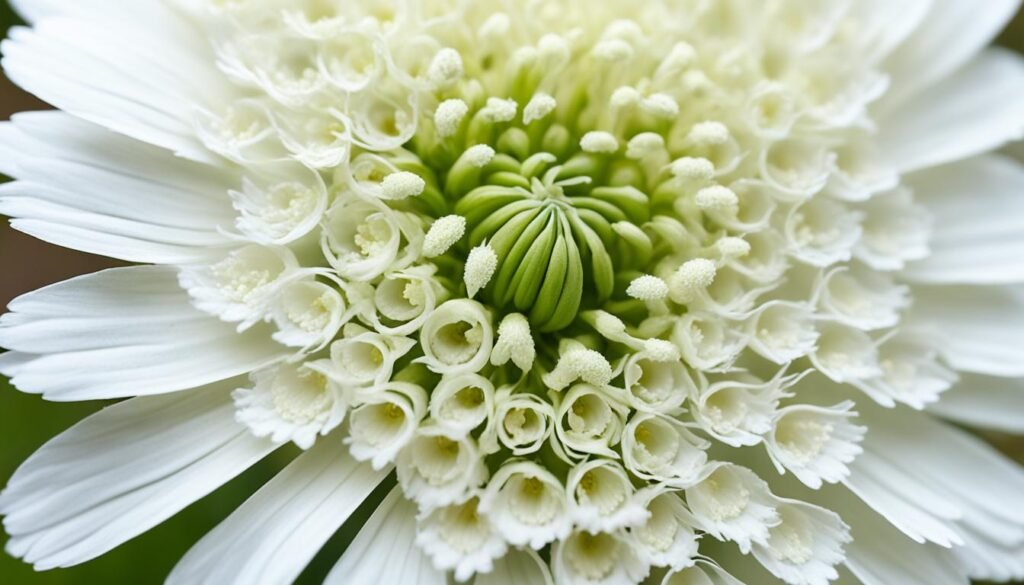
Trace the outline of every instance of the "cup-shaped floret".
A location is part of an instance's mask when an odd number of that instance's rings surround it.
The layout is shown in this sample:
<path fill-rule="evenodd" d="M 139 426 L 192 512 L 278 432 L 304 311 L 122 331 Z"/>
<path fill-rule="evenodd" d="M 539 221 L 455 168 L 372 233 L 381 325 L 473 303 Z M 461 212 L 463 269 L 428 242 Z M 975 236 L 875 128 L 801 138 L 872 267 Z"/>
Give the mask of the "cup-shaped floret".
<path fill-rule="evenodd" d="M 583 459 L 590 455 L 598 455 L 614 458 L 619 456 L 610 448 L 619 443 L 624 425 L 624 418 L 628 409 L 595 387 L 585 384 L 578 384 L 570 389 L 562 399 L 558 408 L 556 435 L 568 457 L 575 460 Z"/>
<path fill-rule="evenodd" d="M 397 464 L 397 476 L 406 496 L 417 502 L 422 510 L 431 510 L 438 507 L 452 504 L 464 498 L 487 479 L 488 471 L 473 437 L 452 438 L 443 428 L 435 426 L 421 426 L 412 439 L 399 454 Z"/>
<path fill-rule="evenodd" d="M 780 520 L 776 507 L 776 501 L 767 484 L 751 470 L 730 463 L 718 463 L 702 482 L 686 490 L 686 499 L 698 527 L 719 540 L 734 541 L 745 555 L 749 552 L 753 543 L 766 541 L 770 528 L 779 524 Z"/>
<path fill-rule="evenodd" d="M 370 461 L 375 469 L 381 469 L 395 461 L 398 454 L 413 438 L 426 412 L 427 394 L 420 386 L 404 382 L 391 382 L 359 397 L 362 403 L 351 411 L 349 419 L 349 433 L 345 440 L 354 458 L 360 461 Z"/>
<path fill-rule="evenodd" d="M 838 515 L 831 511 L 800 501 L 779 499 L 777 508 L 780 520 L 779 524 L 771 528 L 768 539 L 763 542 L 755 543 L 752 551 L 755 558 L 771 573 L 789 585 L 827 585 L 839 577 L 836 566 L 845 560 L 844 545 L 852 541 L 849 528 Z"/>
<path fill-rule="evenodd" d="M 568 474 L 567 484 L 570 506 L 570 515 L 577 528 L 591 532 L 612 532 L 618 529 L 639 524 L 646 519 L 647 513 L 644 507 L 635 497 L 635 491 L 626 472 L 619 463 L 605 459 L 593 459 L 576 465 Z"/>
<path fill-rule="evenodd" d="M 420 345 L 425 355 L 420 360 L 436 373 L 447 374 L 474 373 L 484 367 L 488 362 L 493 343 L 494 332 L 491 317 L 486 309 L 478 302 L 466 299 L 458 299 L 445 302 L 427 318 L 420 332 Z"/>
<path fill-rule="evenodd" d="M 419 519 L 416 543 L 432 560 L 435 567 L 442 571 L 453 571 L 457 581 L 464 582 L 477 573 L 488 573 L 494 569 L 494 561 L 507 553 L 508 546 L 504 539 L 495 531 L 490 519 L 479 510 L 479 496 L 475 494 L 463 500 L 450 505 L 436 508 Z"/>
<path fill-rule="evenodd" d="M 453 436 L 464 436 L 489 421 L 494 412 L 495 390 L 491 381 L 477 374 L 461 374 L 443 377 L 440 383 L 434 388 L 430 398 L 430 414 L 434 423 L 448 431 Z"/>
<path fill-rule="evenodd" d="M 537 550 L 552 542 L 568 535 L 572 526 L 566 489 L 550 471 L 533 462 L 513 461 L 507 463 L 494 474 L 481 497 L 480 508 L 492 521 L 497 531 L 511 544 L 517 546 L 528 546 Z"/>
<path fill-rule="evenodd" d="M 670 417 L 648 413 L 636 413 L 625 427 L 622 438 L 622 451 L 624 463 L 631 473 L 642 479 L 680 488 L 690 487 L 699 480 L 707 460 L 706 449 L 710 446 L 709 442 L 698 437 L 680 421 Z"/>
<path fill-rule="evenodd" d="M 649 565 L 657 567 L 667 567 L 678 570 L 693 565 L 698 551 L 698 538 L 694 531 L 692 516 L 687 510 L 679 494 L 662 487 L 649 487 L 639 491 L 637 497 L 646 509 L 648 516 L 644 522 L 628 529 L 627 533 L 630 541 L 637 554 Z"/>
<path fill-rule="evenodd" d="M 858 415 L 853 410 L 854 402 L 844 402 L 831 407 L 821 407 L 810 405 L 793 405 L 781 409 L 774 418 L 774 428 L 765 441 L 769 454 L 778 469 L 791 471 L 801 482 L 813 489 L 819 489 L 823 482 L 836 483 L 846 478 L 850 473 L 847 467 L 862 451 L 860 444 L 867 430 L 851 421 Z"/>
<path fill-rule="evenodd" d="M 594 533 L 579 530 L 552 546 L 552 567 L 556 583 L 570 585 L 614 585 L 624 583 L 638 583 L 646 576 L 649 568 L 639 557 L 626 538 L 620 533 L 613 534 L 604 532 Z"/>

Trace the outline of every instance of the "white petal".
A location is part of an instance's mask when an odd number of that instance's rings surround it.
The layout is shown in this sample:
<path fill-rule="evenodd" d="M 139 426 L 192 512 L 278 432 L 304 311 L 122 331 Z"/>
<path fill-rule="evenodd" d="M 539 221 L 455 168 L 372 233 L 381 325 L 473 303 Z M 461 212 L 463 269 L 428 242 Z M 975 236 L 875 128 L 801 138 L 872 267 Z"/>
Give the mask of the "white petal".
<path fill-rule="evenodd" d="M 967 374 L 950 390 L 943 394 L 940 401 L 930 406 L 929 410 L 951 421 L 979 428 L 1017 434 L 1024 434 L 1024 380 L 1000 378 L 970 374 Z"/>
<path fill-rule="evenodd" d="M 987 0 L 981 3 L 971 0 L 934 0 L 914 3 L 930 5 L 930 10 L 916 30 L 887 61 L 885 66 L 894 80 L 887 102 L 899 104 L 954 72 L 986 47 L 1018 10 L 1021 0 Z M 901 11 L 893 20 L 904 21 L 912 25 L 919 10 L 911 7 L 909 14 Z M 932 90 L 928 99 L 940 94 Z M 901 4 L 897 2 L 885 2 L 889 4 Z"/>
<path fill-rule="evenodd" d="M 226 192 L 238 182 L 234 171 L 185 161 L 164 150 L 127 138 L 60 112 L 41 112 L 16 115 L 13 121 L 0 124 L 0 170 L 19 180 L 0 189 L 0 211 L 14 219 L 14 227 L 52 243 L 130 261 L 164 263 L 187 263 L 209 259 L 232 242 L 219 229 L 230 227 L 235 216 Z"/>
<path fill-rule="evenodd" d="M 909 176 L 906 181 L 917 192 L 919 202 L 927 208 L 938 228 L 933 231 L 929 244 L 931 252 L 928 257 L 907 266 L 903 274 L 915 281 L 930 283 L 997 284 L 1024 282 L 1024 202 L 1024 170 L 1019 163 L 999 156 L 986 156 L 932 169 Z"/>
<path fill-rule="evenodd" d="M 401 490 L 396 488 L 381 502 L 324 581 L 324 585 L 369 585 L 386 584 L 447 585 L 447 576 L 434 568 L 429 558 L 415 545 L 416 529 L 416 507 L 402 496 Z"/>
<path fill-rule="evenodd" d="M 477 576 L 474 585 L 504 585 L 513 584 L 546 585 L 555 585 L 549 568 L 533 550 L 513 550 L 495 562 L 495 569 L 490 573 Z"/>
<path fill-rule="evenodd" d="M 230 381 L 169 396 L 137 398 L 111 406 L 89 417 L 46 444 L 16 471 L 0 499 L 0 510 L 5 516 L 4 525 L 11 538 L 7 546 L 10 553 L 36 565 L 39 570 L 73 565 L 95 558 L 163 521 L 233 478 L 275 448 L 270 442 L 252 437 L 244 427 L 234 421 L 229 393 L 234 384 Z"/>
<path fill-rule="evenodd" d="M 321 547 L 362 503 L 385 477 L 390 470 L 373 471 L 369 465 L 358 463 L 336 444 L 325 440 L 297 458 L 194 546 L 180 561 L 167 579 L 168 585 L 226 585 L 231 584 L 246 585 L 292 583 Z"/>
<path fill-rule="evenodd" d="M 844 495 L 833 496 L 834 505 L 828 507 L 837 510 L 851 526 L 853 541 L 847 545 L 846 566 L 863 585 L 969 585 L 969 580 L 959 567 L 952 553 L 935 545 L 921 545 L 905 537 L 868 508 Z"/>
<path fill-rule="evenodd" d="M 168 149 L 188 158 L 208 161 L 217 160 L 196 138 L 193 121 L 197 109 L 204 103 L 230 100 L 226 79 L 217 70 L 208 44 L 193 42 L 198 31 L 179 14 L 161 3 L 144 2 L 145 9 L 117 12 L 108 6 L 104 11 L 110 16 L 97 25 L 78 16 L 42 19 L 33 29 L 15 28 L 3 45 L 3 67 L 12 81 L 58 108 L 131 137 Z M 160 21 L 161 25 L 155 32 L 139 23 Z"/>
<path fill-rule="evenodd" d="M 929 90 L 927 95 L 911 101 L 878 120 L 881 131 L 878 140 L 883 160 L 898 171 L 908 172 L 962 159 L 991 150 L 1024 136 L 1024 102 L 1017 97 L 1024 92 L 1024 61 L 1017 55 L 1004 50 L 989 49 L 958 72 Z M 973 12 L 975 3 L 959 2 Z M 974 21 L 970 16 L 965 22 Z"/>
<path fill-rule="evenodd" d="M 913 296 L 916 302 L 906 318 L 907 325 L 918 328 L 933 338 L 936 347 L 947 362 L 958 370 L 998 376 L 1013 377 L 1024 376 L 1024 290 L 1012 287 L 962 287 L 915 287 Z"/>
<path fill-rule="evenodd" d="M 7 358 L 1 367 L 19 389 L 60 401 L 109 398 L 164 393 L 191 388 L 251 371 L 283 357 L 283 350 L 263 331 L 255 330 L 240 335 L 230 326 L 195 310 L 177 283 L 176 271 L 169 267 L 144 266 L 112 269 L 62 282 L 19 297 L 9 305 L 12 312 L 0 318 L 0 344 L 22 358 Z"/>

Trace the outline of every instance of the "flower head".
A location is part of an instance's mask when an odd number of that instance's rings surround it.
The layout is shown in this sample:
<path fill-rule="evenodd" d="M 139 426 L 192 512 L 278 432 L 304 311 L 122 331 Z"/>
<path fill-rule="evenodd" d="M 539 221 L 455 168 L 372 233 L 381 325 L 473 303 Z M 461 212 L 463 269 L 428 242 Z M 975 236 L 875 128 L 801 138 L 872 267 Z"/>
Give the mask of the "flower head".
<path fill-rule="evenodd" d="M 0 189 L 0 209 L 18 228 L 56 243 L 141 264 L 76 279 L 21 297 L 0 322 L 0 370 L 20 388 L 56 400 L 126 398 L 57 438 L 16 473 L 0 500 L 11 552 L 45 569 L 86 561 L 127 540 L 229 480 L 278 446 L 293 442 L 303 453 L 190 552 L 170 577 L 170 583 L 292 582 L 323 543 L 368 499 L 380 503 L 328 578 L 333 583 L 446 583 L 448 579 L 493 583 L 737 585 L 736 572 L 756 582 L 823 585 L 846 573 L 866 583 L 944 583 L 1023 577 L 1024 475 L 981 443 L 935 418 L 1024 430 L 1002 404 L 1024 377 L 1024 278 L 1017 252 L 1024 244 L 1024 170 L 990 152 L 1024 131 L 1024 66 L 1016 56 L 982 49 L 1018 3 L 749 0 L 467 2 L 460 0 L 91 0 L 87 2 L 17 2 L 31 23 L 3 45 L 10 77 L 65 111 L 22 115 L 0 127 L 1 170 L 19 180 Z M 393 471 L 397 481 L 386 497 L 376 489 Z"/>

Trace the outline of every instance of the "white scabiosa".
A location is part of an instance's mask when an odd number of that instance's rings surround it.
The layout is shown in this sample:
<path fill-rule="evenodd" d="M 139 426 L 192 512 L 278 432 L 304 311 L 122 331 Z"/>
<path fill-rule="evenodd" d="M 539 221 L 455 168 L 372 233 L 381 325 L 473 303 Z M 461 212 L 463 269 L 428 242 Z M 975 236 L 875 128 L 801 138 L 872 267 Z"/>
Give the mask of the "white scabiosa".
<path fill-rule="evenodd" d="M 1012 432 L 1024 431 L 1019 385 L 1024 376 L 1024 169 L 995 150 L 1024 134 L 1024 64 L 1012 53 L 986 48 L 1021 0 L 734 0 L 454 2 L 449 0 L 11 0 L 27 21 L 2 46 L 5 74 L 56 109 L 17 115 L 0 128 L 1 212 L 15 228 L 50 242 L 131 264 L 47 287 L 14 300 L 0 322 L 0 371 L 19 389 L 52 400 L 118 400 L 54 440 L 17 471 L 0 497 L 9 552 L 42 570 L 88 562 L 182 510 L 289 442 L 272 463 L 293 460 L 185 556 L 168 584 L 293 583 L 333 533 L 376 505 L 325 583 L 621 585 L 889 584 L 944 585 L 1024 579 L 1024 473 L 983 443 L 938 419 Z"/>

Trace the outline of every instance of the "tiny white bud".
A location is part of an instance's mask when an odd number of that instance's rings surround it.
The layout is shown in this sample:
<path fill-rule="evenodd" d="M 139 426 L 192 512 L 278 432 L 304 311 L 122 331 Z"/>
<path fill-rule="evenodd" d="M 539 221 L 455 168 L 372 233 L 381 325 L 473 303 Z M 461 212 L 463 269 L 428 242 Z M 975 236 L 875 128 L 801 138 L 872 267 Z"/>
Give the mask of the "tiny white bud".
<path fill-rule="evenodd" d="M 466 218 L 456 215 L 450 215 L 438 219 L 432 224 L 425 237 L 423 248 L 423 252 L 426 257 L 437 257 L 446 252 L 465 235 L 466 227 Z"/>
<path fill-rule="evenodd" d="M 747 241 L 737 237 L 727 237 L 719 240 L 715 243 L 717 248 L 725 258 L 740 258 L 745 256 L 751 252 L 751 246 Z"/>
<path fill-rule="evenodd" d="M 643 301 L 653 301 L 664 300 L 669 295 L 669 289 L 667 284 L 661 279 L 657 277 L 649 275 L 644 275 L 633 280 L 627 288 L 626 294 L 631 297 Z"/>
<path fill-rule="evenodd" d="M 503 99 L 491 97 L 487 101 L 486 105 L 479 113 L 487 120 L 494 123 L 503 123 L 512 121 L 516 116 L 518 109 L 518 105 L 516 101 L 512 99 Z"/>
<path fill-rule="evenodd" d="M 636 135 L 628 141 L 626 155 L 629 159 L 642 160 L 665 151 L 665 141 L 663 137 L 657 134 L 650 132 L 645 132 Z"/>
<path fill-rule="evenodd" d="M 462 99 L 448 99 L 441 103 L 437 108 L 434 115 L 434 122 L 438 132 L 441 137 L 450 137 L 456 133 L 460 124 L 469 111 L 469 106 Z"/>
<path fill-rule="evenodd" d="M 619 39 L 611 39 L 601 41 L 594 46 L 592 53 L 596 58 L 606 61 L 613 62 L 626 60 L 630 58 L 634 55 L 634 48 L 626 41 Z"/>
<path fill-rule="evenodd" d="M 679 105 L 674 98 L 666 94 L 654 94 L 645 99 L 641 103 L 642 109 L 653 116 L 666 119 L 674 119 L 679 115 L 680 111 Z"/>
<path fill-rule="evenodd" d="M 675 177 L 688 180 L 709 180 L 714 177 L 715 169 L 714 165 L 710 160 L 703 158 L 684 157 L 676 160 L 671 165 L 670 170 Z"/>
<path fill-rule="evenodd" d="M 469 254 L 465 265 L 464 278 L 469 298 L 473 297 L 490 282 L 497 268 L 498 260 L 496 252 L 486 243 L 472 249 Z"/>
<path fill-rule="evenodd" d="M 399 200 L 420 195 L 425 190 L 426 184 L 425 180 L 414 173 L 404 171 L 393 173 L 384 178 L 381 184 L 384 197 L 391 200 Z"/>
<path fill-rule="evenodd" d="M 712 260 L 704 259 L 693 259 L 683 264 L 672 276 L 669 281 L 670 298 L 677 303 L 684 303 L 692 301 L 696 292 L 706 289 L 712 284 L 717 273 L 717 268 Z"/>
<path fill-rule="evenodd" d="M 558 62 L 565 62 L 569 60 L 571 56 L 571 48 L 568 40 L 559 35 L 553 34 L 546 34 L 540 40 L 538 44 L 539 54 L 542 59 Z"/>
<path fill-rule="evenodd" d="M 523 111 L 523 123 L 528 125 L 534 121 L 542 119 L 551 114 L 557 108 L 557 102 L 555 98 L 545 93 L 539 93 L 534 95 Z"/>
<path fill-rule="evenodd" d="M 592 131 L 585 134 L 580 141 L 580 146 L 584 152 L 610 154 L 616 152 L 619 147 L 618 140 L 610 133 L 602 131 Z"/>
<path fill-rule="evenodd" d="M 561 356 L 554 369 L 543 377 L 545 384 L 557 391 L 562 390 L 575 381 L 580 379 L 595 386 L 604 386 L 611 382 L 613 373 L 610 363 L 601 353 L 588 349 L 572 349 Z"/>
<path fill-rule="evenodd" d="M 638 104 L 642 98 L 641 94 L 634 88 L 629 86 L 624 86 L 616 89 L 612 94 L 610 102 L 613 108 L 618 109 Z"/>
<path fill-rule="evenodd" d="M 483 38 L 498 37 L 504 37 L 508 32 L 511 25 L 511 21 L 508 15 L 504 13 L 496 13 L 491 16 L 482 24 L 478 30 L 478 35 Z"/>
<path fill-rule="evenodd" d="M 672 362 L 680 359 L 679 348 L 671 342 L 663 339 L 652 338 L 644 341 L 644 351 L 652 362 Z"/>
<path fill-rule="evenodd" d="M 714 121 L 708 121 L 695 124 L 688 135 L 688 139 L 695 144 L 712 146 L 724 144 L 729 140 L 731 135 L 727 126 L 720 122 Z"/>
<path fill-rule="evenodd" d="M 710 210 L 730 212 L 734 212 L 738 209 L 739 199 L 736 193 L 729 188 L 719 185 L 714 185 L 700 190 L 696 195 L 696 203 L 699 208 L 703 210 Z"/>
<path fill-rule="evenodd" d="M 494 157 L 496 153 L 492 147 L 484 144 L 478 144 L 471 147 L 465 151 L 461 158 L 474 167 L 481 168 L 489 164 Z"/>
<path fill-rule="evenodd" d="M 522 314 L 512 313 L 504 318 L 498 328 L 498 340 L 491 354 L 491 364 L 496 365 L 503 365 L 510 360 L 520 369 L 525 372 L 530 371 L 533 365 L 536 355 L 535 345 L 527 319 Z"/>
<path fill-rule="evenodd" d="M 460 55 L 456 50 L 449 48 L 445 48 L 440 50 L 434 58 L 429 67 L 427 75 L 429 80 L 437 86 L 442 87 L 450 85 L 463 76 L 464 72 L 464 68 L 462 59 Z"/>

